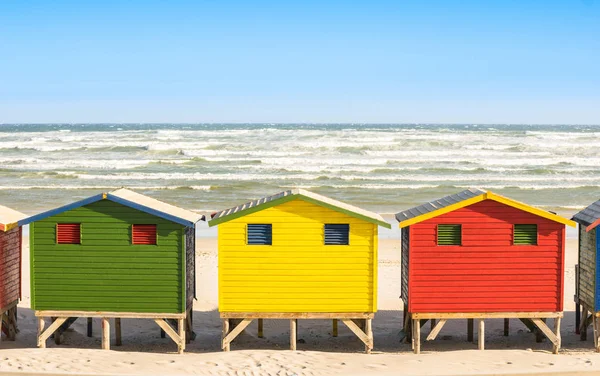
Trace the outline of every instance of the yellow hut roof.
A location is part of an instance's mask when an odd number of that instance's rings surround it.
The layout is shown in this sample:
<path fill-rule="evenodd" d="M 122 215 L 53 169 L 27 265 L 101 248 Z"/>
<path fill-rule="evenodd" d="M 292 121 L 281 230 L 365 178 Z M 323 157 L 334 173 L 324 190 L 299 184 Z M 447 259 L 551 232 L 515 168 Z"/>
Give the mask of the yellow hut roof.
<path fill-rule="evenodd" d="M 292 189 L 269 196 L 251 201 L 244 204 L 214 213 L 208 223 L 210 227 L 262 210 L 299 198 L 305 201 L 313 203 L 347 215 L 367 221 L 391 229 L 391 225 L 385 221 L 381 215 L 314 193 L 303 189 Z"/>

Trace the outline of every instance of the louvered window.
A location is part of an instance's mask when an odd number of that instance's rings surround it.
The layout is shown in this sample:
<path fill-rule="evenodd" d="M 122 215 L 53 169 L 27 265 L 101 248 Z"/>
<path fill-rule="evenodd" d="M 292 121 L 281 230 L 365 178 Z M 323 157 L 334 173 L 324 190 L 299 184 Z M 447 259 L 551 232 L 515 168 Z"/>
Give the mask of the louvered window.
<path fill-rule="evenodd" d="M 247 224 L 247 245 L 272 245 L 272 224 Z"/>
<path fill-rule="evenodd" d="M 324 229 L 325 236 L 324 237 L 324 245 L 349 245 L 349 224 L 325 224 Z"/>
<path fill-rule="evenodd" d="M 537 245 L 537 225 L 533 224 L 515 224 L 514 227 L 513 237 L 513 241 L 515 245 Z"/>
<path fill-rule="evenodd" d="M 153 224 L 133 224 L 132 227 L 132 243 L 138 245 L 157 245 L 157 226 Z"/>
<path fill-rule="evenodd" d="M 437 245 L 462 245 L 462 236 L 461 225 L 452 225 L 442 224 L 437 226 Z"/>
<path fill-rule="evenodd" d="M 64 223 L 60 223 L 56 225 L 56 240 L 57 244 L 81 244 L 81 224 Z"/>

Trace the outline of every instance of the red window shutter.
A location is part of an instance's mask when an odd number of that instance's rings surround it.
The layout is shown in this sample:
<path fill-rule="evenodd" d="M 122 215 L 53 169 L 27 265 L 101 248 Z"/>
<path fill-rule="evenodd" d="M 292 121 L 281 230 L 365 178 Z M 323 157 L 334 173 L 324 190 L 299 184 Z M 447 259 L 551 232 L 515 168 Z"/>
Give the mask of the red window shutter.
<path fill-rule="evenodd" d="M 81 224 L 74 224 L 59 223 L 57 226 L 57 244 L 81 244 Z"/>
<path fill-rule="evenodd" d="M 157 245 L 157 230 L 156 225 L 143 225 L 133 224 L 132 227 L 132 236 L 133 244 L 148 245 Z"/>

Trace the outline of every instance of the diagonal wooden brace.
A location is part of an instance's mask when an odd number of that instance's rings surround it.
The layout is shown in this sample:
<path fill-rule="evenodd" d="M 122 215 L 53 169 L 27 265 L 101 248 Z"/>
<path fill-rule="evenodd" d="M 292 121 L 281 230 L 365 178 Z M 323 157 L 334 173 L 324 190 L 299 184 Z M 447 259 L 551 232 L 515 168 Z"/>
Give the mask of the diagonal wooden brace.
<path fill-rule="evenodd" d="M 67 317 L 63 317 L 61 318 L 57 318 L 45 331 L 41 331 L 38 336 L 37 346 L 42 348 L 45 347 L 46 340 L 69 318 Z M 44 318 L 40 318 L 41 321 Z"/>
<path fill-rule="evenodd" d="M 349 319 L 342 319 L 342 322 L 361 340 L 365 345 L 368 353 L 373 349 L 373 340 L 372 335 L 369 335 L 362 330 L 353 320 Z"/>
<path fill-rule="evenodd" d="M 183 319 L 179 319 L 179 334 L 169 323 L 163 319 L 155 319 L 154 321 L 158 324 L 161 329 L 177 344 L 179 353 L 183 353 L 185 349 L 185 334 L 184 325 Z"/>
<path fill-rule="evenodd" d="M 434 340 L 437 336 L 445 324 L 447 320 L 445 319 L 441 319 L 434 327 L 429 334 L 426 339 L 428 341 Z"/>
<path fill-rule="evenodd" d="M 561 343 L 560 337 L 551 330 L 542 319 L 538 318 L 532 318 L 531 320 L 541 331 L 553 344 L 554 349 L 556 354 Z M 559 331 L 560 324 L 560 320 L 561 319 L 557 318 L 555 324 L 556 323 Z"/>
<path fill-rule="evenodd" d="M 241 321 L 235 328 L 225 335 L 225 336 L 222 341 L 222 348 L 223 350 L 227 349 L 229 344 L 250 324 L 253 320 L 253 319 L 246 318 Z"/>

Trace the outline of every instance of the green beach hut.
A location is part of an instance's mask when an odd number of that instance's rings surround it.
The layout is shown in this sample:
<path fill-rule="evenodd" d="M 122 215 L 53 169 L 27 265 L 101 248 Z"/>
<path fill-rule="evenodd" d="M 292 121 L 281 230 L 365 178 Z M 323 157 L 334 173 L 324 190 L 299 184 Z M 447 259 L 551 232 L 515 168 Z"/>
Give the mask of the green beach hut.
<path fill-rule="evenodd" d="M 45 347 L 46 341 L 53 333 L 58 340 L 62 332 L 78 318 L 88 317 L 88 336 L 91 336 L 91 318 L 102 318 L 102 348 L 110 348 L 110 318 L 114 319 L 117 346 L 121 341 L 121 318 L 152 319 L 176 342 L 180 353 L 185 349 L 186 338 L 191 338 L 192 305 L 195 291 L 194 253 L 196 223 L 202 216 L 126 189 L 119 189 L 112 192 L 99 194 L 80 201 L 27 218 L 19 222 L 20 226 L 30 223 L 31 307 L 38 319 L 38 347 Z M 46 321 L 53 321 L 46 329 Z"/>

